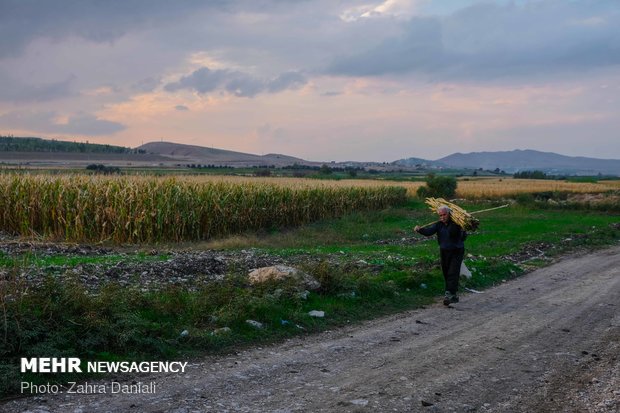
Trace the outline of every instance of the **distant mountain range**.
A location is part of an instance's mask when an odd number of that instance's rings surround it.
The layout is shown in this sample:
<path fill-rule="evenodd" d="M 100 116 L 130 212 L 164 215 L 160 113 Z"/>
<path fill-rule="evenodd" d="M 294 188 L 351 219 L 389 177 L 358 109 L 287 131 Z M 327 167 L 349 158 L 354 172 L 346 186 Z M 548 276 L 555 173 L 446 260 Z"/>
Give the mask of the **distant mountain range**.
<path fill-rule="evenodd" d="M 410 158 L 396 161 L 389 164 L 394 167 L 409 167 L 463 169 L 480 169 L 493 171 L 498 169 L 511 174 L 517 172 L 539 170 L 548 174 L 567 175 L 620 175 L 620 160 L 601 159 L 582 157 L 571 157 L 549 152 L 543 152 L 532 150 L 512 150 L 514 151 L 457 153 L 435 160 L 427 160 L 420 158 Z M 268 165 L 283 166 L 296 164 L 301 165 L 320 165 L 324 162 L 313 162 L 290 156 L 279 154 L 257 155 L 212 148 L 166 142 L 150 142 L 135 149 L 148 153 L 170 157 L 196 163 L 235 166 L 264 166 Z M 344 162 L 335 165 L 364 166 L 372 167 L 374 165 L 385 167 L 385 163 L 359 162 Z"/>
<path fill-rule="evenodd" d="M 442 169 L 503 171 L 510 174 L 517 172 L 538 170 L 551 175 L 609 175 L 620 176 L 620 160 L 565 156 L 554 153 L 531 150 L 521 150 L 490 152 L 457 153 L 435 160 L 429 160 L 413 157 L 388 163 L 382 162 L 332 162 L 310 161 L 282 154 L 259 155 L 207 147 L 166 142 L 151 142 L 133 149 L 113 146 L 30 138 L 0 137 L 0 163 L 42 165 L 86 165 L 90 163 L 103 163 L 116 166 L 136 165 L 153 166 L 172 166 L 190 164 L 240 167 L 263 166 L 274 166 L 279 167 L 295 165 L 318 166 L 327 163 L 331 166 L 343 167 L 348 166 L 386 170 L 391 170 L 403 168 L 421 170 L 438 170 Z"/>
<path fill-rule="evenodd" d="M 620 160 L 591 158 L 585 157 L 571 157 L 549 152 L 543 152 L 532 150 L 514 150 L 512 151 L 457 153 L 432 161 L 425 161 L 418 158 L 410 158 L 397 161 L 394 164 L 406 166 L 425 164 L 432 167 L 462 169 L 475 169 L 494 170 L 498 169 L 510 173 L 538 170 L 548 174 L 587 175 L 620 175 Z"/>

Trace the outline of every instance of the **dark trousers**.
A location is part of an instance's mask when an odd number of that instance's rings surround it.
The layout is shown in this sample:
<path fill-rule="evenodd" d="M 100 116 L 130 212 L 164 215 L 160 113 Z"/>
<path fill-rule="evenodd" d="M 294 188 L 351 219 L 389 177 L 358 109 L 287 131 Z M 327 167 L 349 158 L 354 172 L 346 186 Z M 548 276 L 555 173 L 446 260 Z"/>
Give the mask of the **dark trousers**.
<path fill-rule="evenodd" d="M 456 295 L 459 287 L 460 267 L 464 257 L 464 248 L 458 248 L 456 249 L 440 249 L 441 266 L 445 282 L 445 290 L 454 295 Z"/>

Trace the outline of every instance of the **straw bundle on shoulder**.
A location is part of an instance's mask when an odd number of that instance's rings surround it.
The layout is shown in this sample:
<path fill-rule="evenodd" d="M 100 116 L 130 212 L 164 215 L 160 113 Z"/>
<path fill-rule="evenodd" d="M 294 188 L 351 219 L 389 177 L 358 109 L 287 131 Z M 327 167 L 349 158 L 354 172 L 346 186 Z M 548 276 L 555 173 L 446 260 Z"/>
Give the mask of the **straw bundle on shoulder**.
<path fill-rule="evenodd" d="M 467 231 L 474 231 L 478 228 L 479 224 L 479 220 L 463 209 L 457 205 L 450 202 L 442 198 L 426 198 L 425 203 L 429 205 L 430 209 L 436 212 L 438 207 L 443 205 L 448 206 L 451 210 L 451 216 L 452 220 L 460 226 Z"/>

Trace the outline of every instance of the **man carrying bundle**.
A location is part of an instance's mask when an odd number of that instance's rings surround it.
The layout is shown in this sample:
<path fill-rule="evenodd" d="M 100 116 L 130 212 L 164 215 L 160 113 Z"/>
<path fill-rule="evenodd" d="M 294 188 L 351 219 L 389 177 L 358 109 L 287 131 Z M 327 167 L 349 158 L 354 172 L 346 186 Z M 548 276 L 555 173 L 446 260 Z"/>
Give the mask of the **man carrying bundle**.
<path fill-rule="evenodd" d="M 459 299 L 457 294 L 459 285 L 460 268 L 464 257 L 464 244 L 467 234 L 463 228 L 452 219 L 452 209 L 446 205 L 441 205 L 436 209 L 439 216 L 439 221 L 421 227 L 416 225 L 413 230 L 425 236 L 430 236 L 436 233 L 440 249 L 440 254 L 441 266 L 445 282 L 445 293 L 443 304 L 448 306 L 452 303 L 457 303 Z"/>

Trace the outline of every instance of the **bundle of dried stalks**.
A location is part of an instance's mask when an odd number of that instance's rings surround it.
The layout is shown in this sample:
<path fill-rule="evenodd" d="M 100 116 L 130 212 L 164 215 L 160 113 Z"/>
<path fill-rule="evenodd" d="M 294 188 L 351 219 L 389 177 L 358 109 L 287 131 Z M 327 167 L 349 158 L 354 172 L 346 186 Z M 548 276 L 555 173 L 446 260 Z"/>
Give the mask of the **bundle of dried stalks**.
<path fill-rule="evenodd" d="M 450 202 L 442 198 L 426 198 L 425 203 L 429 205 L 430 209 L 436 212 L 439 207 L 443 205 L 448 206 L 451 210 L 451 216 L 452 220 L 460 226 L 467 231 L 474 231 L 478 228 L 479 224 L 479 220 L 463 209 L 457 205 Z"/>

